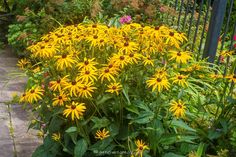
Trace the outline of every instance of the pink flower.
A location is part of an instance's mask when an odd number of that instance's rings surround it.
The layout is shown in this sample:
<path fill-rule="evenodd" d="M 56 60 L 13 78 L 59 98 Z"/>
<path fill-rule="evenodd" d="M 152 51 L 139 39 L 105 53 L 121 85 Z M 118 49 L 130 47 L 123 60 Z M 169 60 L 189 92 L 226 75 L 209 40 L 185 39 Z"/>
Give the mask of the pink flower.
<path fill-rule="evenodd" d="M 119 21 L 121 24 L 130 23 L 132 19 L 130 15 L 126 15 L 122 17 L 121 17 Z"/>
<path fill-rule="evenodd" d="M 233 40 L 236 41 L 236 35 L 234 35 Z"/>

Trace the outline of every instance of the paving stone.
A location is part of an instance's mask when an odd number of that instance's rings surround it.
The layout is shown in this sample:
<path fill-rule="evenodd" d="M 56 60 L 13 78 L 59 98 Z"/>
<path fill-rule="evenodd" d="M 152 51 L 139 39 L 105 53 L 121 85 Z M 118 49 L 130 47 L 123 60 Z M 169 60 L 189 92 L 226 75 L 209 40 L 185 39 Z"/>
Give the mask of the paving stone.
<path fill-rule="evenodd" d="M 9 128 L 10 120 L 9 116 L 8 109 L 7 105 L 0 103 L 0 135 L 0 152 L 1 152 L 0 156 L 3 157 L 14 157 L 14 150 L 13 141 L 10 135 Z"/>
<path fill-rule="evenodd" d="M 23 110 L 21 105 L 11 105 L 12 111 L 12 120 L 14 131 L 15 136 L 14 138 L 16 147 L 17 157 L 29 157 L 31 156 L 33 152 L 41 142 L 37 137 L 36 135 L 37 133 L 35 130 L 31 129 L 27 132 L 28 128 L 29 120 L 29 114 L 27 114 L 27 112 Z"/>

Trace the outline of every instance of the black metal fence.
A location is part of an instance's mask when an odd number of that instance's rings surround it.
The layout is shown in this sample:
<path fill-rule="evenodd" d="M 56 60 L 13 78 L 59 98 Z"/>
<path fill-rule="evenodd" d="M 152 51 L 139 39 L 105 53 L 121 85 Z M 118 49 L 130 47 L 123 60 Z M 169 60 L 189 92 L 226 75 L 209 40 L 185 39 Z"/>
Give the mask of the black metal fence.
<path fill-rule="evenodd" d="M 236 21 L 231 17 L 236 14 L 236 0 L 177 0 L 173 1 L 169 1 L 169 6 L 174 8 L 178 16 L 174 17 L 170 23 L 169 23 L 172 27 L 176 27 L 179 31 L 184 31 L 189 39 L 189 45 L 186 49 L 194 52 L 199 54 L 197 58 L 208 58 L 208 61 L 212 63 L 217 60 L 220 62 L 220 57 L 216 53 L 227 49 L 228 51 L 233 50 L 233 37 L 236 32 Z M 219 39 L 221 40 L 220 48 L 218 47 Z M 226 41 L 231 43 L 226 45 L 225 46 Z"/>

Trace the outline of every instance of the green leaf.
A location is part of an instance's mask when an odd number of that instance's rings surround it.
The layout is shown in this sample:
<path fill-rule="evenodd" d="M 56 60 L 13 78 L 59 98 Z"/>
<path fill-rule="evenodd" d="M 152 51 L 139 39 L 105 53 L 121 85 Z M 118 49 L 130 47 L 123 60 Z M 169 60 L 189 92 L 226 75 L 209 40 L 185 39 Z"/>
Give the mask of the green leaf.
<path fill-rule="evenodd" d="M 128 93 L 128 86 L 123 86 L 123 87 L 122 91 L 128 103 L 129 106 L 131 104 Z"/>
<path fill-rule="evenodd" d="M 181 120 L 172 120 L 172 122 L 168 122 L 172 124 L 170 125 L 173 126 L 184 129 L 189 131 L 196 132 L 196 130 L 190 127 L 185 123 Z"/>
<path fill-rule="evenodd" d="M 104 103 L 108 100 L 112 98 L 110 95 L 106 95 L 102 96 L 102 97 L 98 99 L 96 104 L 99 105 Z"/>
<path fill-rule="evenodd" d="M 168 153 L 163 156 L 164 157 L 186 157 L 184 156 L 173 153 Z"/>
<path fill-rule="evenodd" d="M 132 122 L 140 124 L 145 124 L 150 122 L 154 117 L 154 113 L 151 111 L 142 111 L 144 112 L 140 112 L 139 116 L 130 122 Z"/>
<path fill-rule="evenodd" d="M 204 143 L 200 143 L 197 150 L 197 156 L 200 157 L 203 155 L 204 148 L 205 144 Z"/>
<path fill-rule="evenodd" d="M 83 157 L 83 156 L 87 150 L 88 146 L 88 145 L 85 139 L 80 139 L 76 144 L 74 151 L 74 157 Z"/>
<path fill-rule="evenodd" d="M 77 127 L 74 126 L 69 128 L 64 132 L 68 133 L 77 132 Z"/>
<path fill-rule="evenodd" d="M 110 123 L 110 121 L 105 117 L 102 118 L 94 117 L 91 119 L 93 121 L 95 125 L 94 125 L 92 129 L 98 128 L 99 129 L 105 127 L 107 127 Z"/>
<path fill-rule="evenodd" d="M 139 114 L 138 108 L 134 105 L 128 105 L 124 108 L 127 110 L 134 113 Z"/>
<path fill-rule="evenodd" d="M 113 139 L 109 137 L 102 140 L 100 140 L 93 145 L 89 147 L 89 150 L 91 150 L 95 152 L 99 151 L 103 151 L 107 149 L 105 148 L 107 148 L 112 144 L 110 143 L 114 140 Z"/>

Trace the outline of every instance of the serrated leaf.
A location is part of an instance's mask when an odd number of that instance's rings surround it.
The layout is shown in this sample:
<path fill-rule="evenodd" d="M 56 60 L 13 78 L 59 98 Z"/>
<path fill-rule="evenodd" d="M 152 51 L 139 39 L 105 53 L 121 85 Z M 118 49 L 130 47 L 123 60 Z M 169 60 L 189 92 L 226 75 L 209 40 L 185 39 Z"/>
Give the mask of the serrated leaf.
<path fill-rule="evenodd" d="M 184 129 L 189 131 L 196 132 L 196 130 L 190 127 L 185 123 L 181 120 L 171 120 L 173 121 L 169 123 L 171 123 L 171 126 L 173 126 Z"/>

